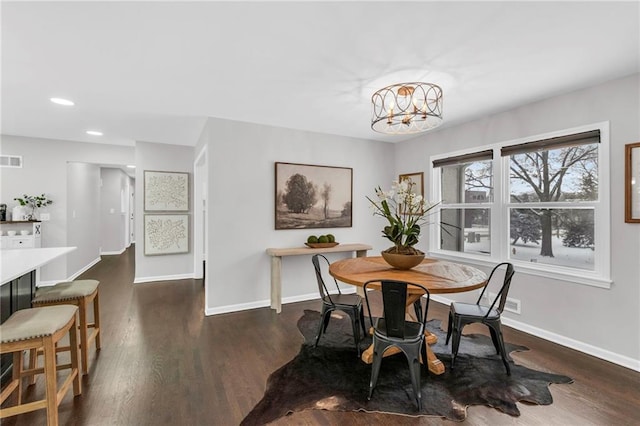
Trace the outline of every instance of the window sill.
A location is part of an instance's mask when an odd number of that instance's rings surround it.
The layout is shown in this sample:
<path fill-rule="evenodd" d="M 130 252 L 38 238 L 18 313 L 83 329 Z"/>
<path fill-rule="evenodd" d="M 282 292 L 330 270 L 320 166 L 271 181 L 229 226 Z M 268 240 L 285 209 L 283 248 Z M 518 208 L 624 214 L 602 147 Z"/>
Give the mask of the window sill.
<path fill-rule="evenodd" d="M 533 266 L 527 262 L 513 260 L 509 260 L 514 266 L 517 273 L 523 273 L 528 275 L 539 276 L 552 279 L 606 289 L 610 289 L 612 284 L 612 280 L 597 275 L 596 272 L 554 267 L 552 268 L 539 265 Z M 498 263 L 502 261 L 486 257 L 467 255 L 457 255 L 446 252 L 436 251 L 429 251 L 428 256 L 439 259 L 466 263 L 477 266 L 492 268 Z"/>

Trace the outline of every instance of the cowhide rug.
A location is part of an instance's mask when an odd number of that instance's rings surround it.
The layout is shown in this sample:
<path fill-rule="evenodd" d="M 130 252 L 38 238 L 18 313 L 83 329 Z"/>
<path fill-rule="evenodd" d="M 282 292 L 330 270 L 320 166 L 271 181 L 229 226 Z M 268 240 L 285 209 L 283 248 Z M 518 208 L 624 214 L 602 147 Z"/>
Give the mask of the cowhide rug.
<path fill-rule="evenodd" d="M 553 401 L 547 385 L 554 383 L 571 383 L 572 379 L 565 376 L 541 372 L 511 363 L 511 376 L 507 376 L 500 358 L 496 353 L 489 337 L 477 334 L 462 337 L 455 369 L 450 369 L 450 346 L 444 346 L 446 335 L 440 328 L 440 321 L 430 320 L 427 327 L 438 337 L 438 343 L 431 346 L 447 369 L 443 375 L 430 374 L 425 366 L 421 369 L 422 410 L 418 411 L 413 395 L 406 358 L 402 353 L 387 357 L 383 360 L 378 382 L 371 400 L 367 401 L 371 367 L 356 357 L 349 317 L 341 312 L 336 312 L 317 348 L 312 347 L 320 316 L 319 312 L 307 310 L 297 323 L 305 340 L 298 355 L 288 363 L 270 375 L 263 398 L 244 419 L 240 425 L 264 425 L 290 413 L 311 409 L 323 409 L 333 411 L 356 411 L 393 413 L 414 416 L 437 416 L 456 421 L 465 420 L 468 405 L 488 405 L 513 416 L 519 416 L 518 401 L 548 406 Z M 526 351 L 526 347 L 505 343 L 507 352 Z M 363 349 L 372 343 L 369 335 L 361 344 Z"/>

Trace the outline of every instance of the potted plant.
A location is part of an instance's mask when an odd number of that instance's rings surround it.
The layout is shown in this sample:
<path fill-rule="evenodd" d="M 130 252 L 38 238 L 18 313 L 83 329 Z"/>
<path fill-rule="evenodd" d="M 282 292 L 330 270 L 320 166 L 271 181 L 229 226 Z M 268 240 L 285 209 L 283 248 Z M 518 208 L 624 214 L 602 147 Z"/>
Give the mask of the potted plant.
<path fill-rule="evenodd" d="M 430 205 L 423 196 L 414 192 L 415 183 L 410 179 L 404 179 L 400 181 L 394 181 L 390 191 L 384 191 L 379 187 L 375 189 L 377 201 L 367 198 L 371 203 L 374 215 L 382 216 L 388 221 L 388 225 L 383 228 L 382 235 L 393 243 L 392 247 L 382 252 L 382 255 L 389 264 L 399 269 L 409 269 L 420 263 L 424 258 L 424 253 L 413 246 L 418 243 L 422 225 L 426 224 L 428 214 L 437 204 Z"/>
<path fill-rule="evenodd" d="M 19 213 L 16 214 L 16 210 L 14 208 L 13 220 L 36 220 L 36 213 L 39 208 L 49 205 L 53 203 L 53 201 L 49 199 L 43 193 L 39 196 L 32 196 L 24 194 L 22 198 L 18 197 L 14 198 L 14 201 L 18 201 L 20 207 L 29 209 L 29 211 L 21 214 Z"/>

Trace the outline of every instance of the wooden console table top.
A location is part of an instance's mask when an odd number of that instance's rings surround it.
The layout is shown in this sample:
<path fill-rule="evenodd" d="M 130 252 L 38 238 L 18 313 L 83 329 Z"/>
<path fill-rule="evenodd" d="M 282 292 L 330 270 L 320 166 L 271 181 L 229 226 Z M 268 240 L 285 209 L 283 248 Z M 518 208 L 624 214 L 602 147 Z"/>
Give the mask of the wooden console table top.
<path fill-rule="evenodd" d="M 366 257 L 368 250 L 372 250 L 372 246 L 360 243 L 341 243 L 334 247 L 322 248 L 297 247 L 289 248 L 267 248 L 266 253 L 271 256 L 271 306 L 277 313 L 281 313 L 282 295 L 281 268 L 281 263 L 282 257 L 302 255 L 310 255 L 328 253 L 351 252 L 355 252 L 357 257 Z"/>
<path fill-rule="evenodd" d="M 337 252 L 344 252 L 365 250 L 371 250 L 372 246 L 366 244 L 354 243 L 349 243 L 345 244 L 339 244 L 333 247 L 325 248 L 296 247 L 292 248 L 267 248 L 266 251 L 270 256 L 275 256 L 282 257 L 287 256 L 304 255 Z"/>

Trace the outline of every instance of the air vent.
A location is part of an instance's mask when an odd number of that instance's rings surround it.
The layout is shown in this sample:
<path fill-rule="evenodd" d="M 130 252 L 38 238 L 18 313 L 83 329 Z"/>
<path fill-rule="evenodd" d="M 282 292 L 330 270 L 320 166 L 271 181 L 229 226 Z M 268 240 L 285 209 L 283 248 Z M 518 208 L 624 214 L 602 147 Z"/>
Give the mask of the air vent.
<path fill-rule="evenodd" d="M 22 168 L 22 156 L 0 155 L 0 167 L 21 168 Z"/>
<path fill-rule="evenodd" d="M 522 313 L 521 312 L 521 302 L 520 300 L 507 297 L 507 300 L 505 304 L 504 310 L 518 314 Z M 481 304 L 489 306 L 497 294 L 489 292 L 489 294 L 485 293 L 482 299 Z"/>

